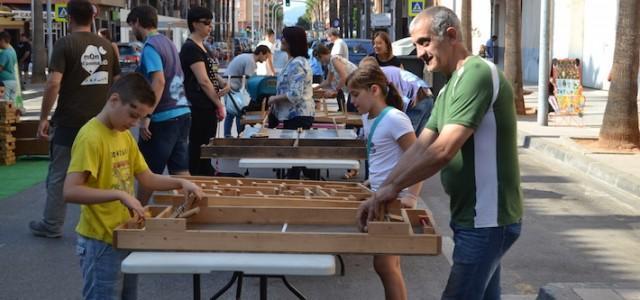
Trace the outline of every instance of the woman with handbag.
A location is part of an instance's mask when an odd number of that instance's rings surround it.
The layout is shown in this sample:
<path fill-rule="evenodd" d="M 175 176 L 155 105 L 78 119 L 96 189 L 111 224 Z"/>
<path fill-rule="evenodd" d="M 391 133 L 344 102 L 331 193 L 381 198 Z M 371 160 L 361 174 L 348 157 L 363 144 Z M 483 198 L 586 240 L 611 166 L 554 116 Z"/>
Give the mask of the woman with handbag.
<path fill-rule="evenodd" d="M 216 73 L 217 65 L 210 57 L 203 43 L 204 39 L 208 37 L 212 29 L 212 12 L 204 7 L 194 7 L 189 10 L 187 20 L 191 34 L 182 47 L 180 53 L 180 59 L 185 78 L 184 83 L 186 96 L 191 105 L 192 122 L 189 137 L 189 170 L 192 175 L 200 175 L 211 176 L 215 175 L 215 170 L 211 164 L 210 159 L 200 159 L 200 146 L 208 143 L 211 138 L 216 136 L 218 122 L 225 118 L 226 111 L 221 99 L 230 89 Z"/>
<path fill-rule="evenodd" d="M 305 30 L 300 27 L 285 27 L 282 32 L 281 49 L 287 52 L 290 58 L 286 65 L 278 75 L 276 91 L 277 95 L 270 97 L 268 102 L 271 109 L 271 113 L 276 117 L 278 121 L 283 123 L 284 129 L 310 129 L 314 121 L 315 109 L 315 105 L 313 100 L 312 79 L 312 73 L 308 59 L 307 48 L 307 40 Z M 290 179 L 299 179 L 302 168 L 294 168 L 288 171 L 287 177 Z"/>

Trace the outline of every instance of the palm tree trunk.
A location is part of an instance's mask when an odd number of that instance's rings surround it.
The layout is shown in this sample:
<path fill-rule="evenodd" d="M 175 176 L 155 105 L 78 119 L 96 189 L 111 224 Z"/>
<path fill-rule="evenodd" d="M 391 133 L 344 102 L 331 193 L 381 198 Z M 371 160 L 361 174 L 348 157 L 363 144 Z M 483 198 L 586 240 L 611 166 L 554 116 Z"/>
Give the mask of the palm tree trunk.
<path fill-rule="evenodd" d="M 640 4 L 635 0 L 620 0 L 619 4 L 613 67 L 611 73 L 612 79 L 603 121 L 599 136 L 599 141 L 602 146 L 613 148 L 631 148 L 640 146 L 640 134 L 639 129 L 637 100 L 638 86 L 637 82 L 638 74 L 639 55 L 638 50 L 640 46 Z"/>
<path fill-rule="evenodd" d="M 462 35 L 463 43 L 469 52 L 473 52 L 472 45 L 472 4 L 472 0 L 463 0 L 461 10 L 461 14 L 462 18 L 461 21 L 462 31 Z"/>
<path fill-rule="evenodd" d="M 47 56 L 45 51 L 44 36 L 43 12 L 42 1 L 38 0 L 35 0 L 32 10 L 32 21 L 34 22 L 32 35 L 33 41 L 33 45 L 32 49 L 34 49 L 32 56 L 33 61 L 33 65 L 31 81 L 33 83 L 41 83 L 46 81 L 45 68 L 47 64 Z"/>
<path fill-rule="evenodd" d="M 506 21 L 505 44 L 504 67 L 504 72 L 505 76 L 512 84 L 514 92 L 514 98 L 517 114 L 521 115 L 525 115 L 525 110 L 523 94 L 522 58 L 521 47 L 521 0 L 508 0 L 506 3 Z"/>

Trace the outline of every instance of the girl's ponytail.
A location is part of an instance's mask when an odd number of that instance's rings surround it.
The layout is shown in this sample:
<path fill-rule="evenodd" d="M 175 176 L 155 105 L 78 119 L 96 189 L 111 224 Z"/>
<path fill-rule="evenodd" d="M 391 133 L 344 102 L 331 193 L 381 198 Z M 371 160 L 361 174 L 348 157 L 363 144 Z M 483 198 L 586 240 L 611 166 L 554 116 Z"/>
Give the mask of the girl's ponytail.
<path fill-rule="evenodd" d="M 388 85 L 388 91 L 386 96 L 385 101 L 388 105 L 396 108 L 397 109 L 402 111 L 404 107 L 404 104 L 403 99 L 398 90 L 393 83 L 389 82 Z"/>

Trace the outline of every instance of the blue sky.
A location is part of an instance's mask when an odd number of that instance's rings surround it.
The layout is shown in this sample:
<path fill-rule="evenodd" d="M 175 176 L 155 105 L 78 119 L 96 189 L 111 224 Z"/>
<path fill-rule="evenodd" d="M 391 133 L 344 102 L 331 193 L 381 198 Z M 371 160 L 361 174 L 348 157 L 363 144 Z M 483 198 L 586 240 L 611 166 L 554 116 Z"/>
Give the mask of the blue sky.
<path fill-rule="evenodd" d="M 306 4 L 302 2 L 299 2 L 295 0 L 292 0 L 290 5 L 289 7 L 285 6 L 283 7 L 284 11 L 284 24 L 289 26 L 294 25 L 297 23 L 298 18 L 303 15 L 306 9 Z"/>

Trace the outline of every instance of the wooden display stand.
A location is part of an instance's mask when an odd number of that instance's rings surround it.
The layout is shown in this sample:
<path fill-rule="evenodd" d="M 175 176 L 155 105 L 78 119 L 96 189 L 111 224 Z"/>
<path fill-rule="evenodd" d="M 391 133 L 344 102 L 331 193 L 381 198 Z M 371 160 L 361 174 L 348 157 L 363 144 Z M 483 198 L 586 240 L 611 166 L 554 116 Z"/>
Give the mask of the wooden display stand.
<path fill-rule="evenodd" d="M 49 142 L 36 137 L 36 134 L 38 130 L 39 120 L 24 120 L 17 124 L 16 125 L 16 130 L 14 134 L 16 138 L 16 149 L 15 151 L 17 156 L 28 155 L 36 155 L 49 156 Z"/>
<path fill-rule="evenodd" d="M 168 205 L 150 205 L 145 208 L 149 215 L 143 223 L 131 221 L 116 228 L 114 235 L 114 246 L 120 249 L 143 250 L 263 252 L 357 254 L 438 255 L 441 251 L 441 236 L 435 233 L 433 219 L 426 209 L 401 209 L 397 207 L 388 208 L 385 220 L 369 222 L 367 233 L 358 232 L 356 226 L 357 204 L 372 193 L 362 185 L 351 183 L 319 182 L 225 178 L 187 177 L 205 188 L 206 196 L 195 208 L 181 206 L 180 212 L 198 212 L 184 217 L 176 217 L 176 212 L 185 198 L 180 195 L 155 195 L 156 202 Z"/>
<path fill-rule="evenodd" d="M 15 124 L 19 122 L 19 115 L 17 114 L 17 110 L 11 102 L 4 101 L 0 101 L 0 165 L 11 165 L 16 163 L 16 156 L 15 152 L 16 146 L 16 140 L 13 134 L 16 130 Z"/>

